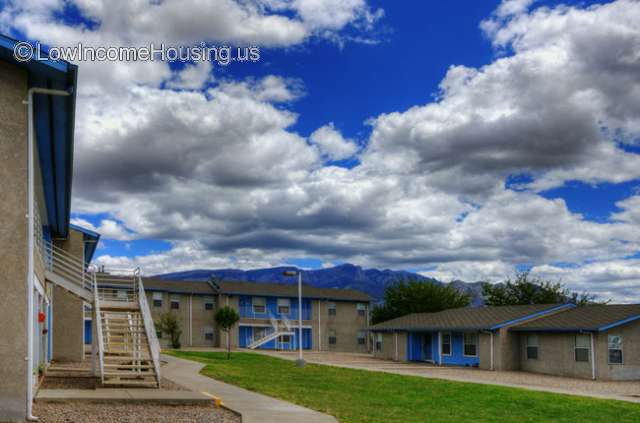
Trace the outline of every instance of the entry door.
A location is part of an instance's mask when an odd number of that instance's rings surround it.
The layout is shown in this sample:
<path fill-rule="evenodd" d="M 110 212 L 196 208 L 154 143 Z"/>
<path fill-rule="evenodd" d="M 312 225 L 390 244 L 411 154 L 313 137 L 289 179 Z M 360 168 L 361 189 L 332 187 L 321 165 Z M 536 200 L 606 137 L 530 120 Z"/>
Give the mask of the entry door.
<path fill-rule="evenodd" d="M 432 346 L 432 335 L 430 334 L 424 334 L 423 337 L 423 360 L 426 361 L 433 361 Z"/>
<path fill-rule="evenodd" d="M 289 335 L 281 335 L 279 338 L 280 349 L 285 350 L 289 350 L 291 346 L 291 336 Z"/>

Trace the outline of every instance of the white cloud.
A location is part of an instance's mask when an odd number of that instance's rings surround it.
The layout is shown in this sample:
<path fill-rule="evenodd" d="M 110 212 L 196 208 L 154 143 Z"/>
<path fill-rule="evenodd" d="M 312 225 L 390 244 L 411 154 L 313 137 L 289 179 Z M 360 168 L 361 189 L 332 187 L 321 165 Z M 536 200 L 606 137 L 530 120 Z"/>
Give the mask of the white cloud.
<path fill-rule="evenodd" d="M 212 72 L 213 68 L 211 62 L 205 61 L 192 64 L 187 64 L 184 69 L 175 73 L 173 78 L 167 82 L 167 86 L 170 88 L 194 90 L 199 90 L 206 86 L 206 84 L 213 80 Z"/>
<path fill-rule="evenodd" d="M 72 218 L 71 223 L 98 233 L 104 238 L 119 240 L 130 240 L 135 239 L 135 234 L 121 223 L 111 219 L 103 219 L 97 227 L 85 219 L 77 218 Z"/>
<path fill-rule="evenodd" d="M 318 146 L 322 154 L 330 160 L 341 160 L 346 159 L 352 156 L 357 152 L 358 148 L 355 142 L 349 139 L 345 139 L 339 131 L 335 129 L 334 125 L 332 122 L 319 128 L 312 133 L 309 138 L 312 143 Z"/>

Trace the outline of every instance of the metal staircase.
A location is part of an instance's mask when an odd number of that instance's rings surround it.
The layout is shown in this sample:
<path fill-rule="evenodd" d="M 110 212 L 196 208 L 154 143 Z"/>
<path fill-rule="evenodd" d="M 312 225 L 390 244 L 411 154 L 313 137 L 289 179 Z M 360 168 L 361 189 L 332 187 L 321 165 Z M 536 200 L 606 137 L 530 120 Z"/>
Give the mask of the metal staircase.
<path fill-rule="evenodd" d="M 265 344 L 282 336 L 292 336 L 295 334 L 292 328 L 289 320 L 285 318 L 280 321 L 270 315 L 270 321 L 272 326 L 272 330 L 263 337 L 254 341 L 248 345 L 247 349 L 255 349 Z M 283 325 L 279 324 L 282 323 Z"/>
<path fill-rule="evenodd" d="M 120 270 L 107 272 L 91 269 L 84 261 L 47 241 L 40 238 L 36 244 L 37 259 L 38 265 L 42 266 L 47 280 L 92 305 L 97 345 L 97 358 L 101 380 L 104 385 L 143 386 L 160 387 L 160 348 L 139 270 L 129 271 Z"/>

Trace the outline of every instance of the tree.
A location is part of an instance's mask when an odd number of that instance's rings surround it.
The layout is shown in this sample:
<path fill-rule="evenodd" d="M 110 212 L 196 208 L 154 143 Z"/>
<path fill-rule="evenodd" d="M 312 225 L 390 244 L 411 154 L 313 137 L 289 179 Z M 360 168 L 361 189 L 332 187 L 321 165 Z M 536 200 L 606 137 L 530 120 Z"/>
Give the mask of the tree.
<path fill-rule="evenodd" d="M 216 323 L 218 327 L 222 330 L 227 333 L 227 359 L 231 358 L 230 357 L 231 344 L 230 337 L 230 331 L 237 322 L 239 321 L 240 317 L 237 311 L 229 306 L 225 306 L 217 311 L 214 317 Z"/>
<path fill-rule="evenodd" d="M 494 306 L 507 305 L 544 304 L 559 304 L 570 303 L 578 305 L 582 305 L 594 303 L 595 297 L 587 293 L 578 293 L 572 292 L 567 289 L 559 282 L 553 282 L 536 278 L 531 278 L 528 272 L 522 272 L 516 274 L 515 280 L 507 279 L 504 283 L 493 285 L 486 283 L 483 286 L 483 294 L 485 298 L 485 304 Z"/>
<path fill-rule="evenodd" d="M 171 347 L 178 350 L 181 346 L 180 339 L 182 332 L 179 321 L 174 313 L 170 312 L 166 312 L 161 314 L 159 321 L 155 323 L 156 327 L 162 332 L 169 334 L 170 338 Z"/>
<path fill-rule="evenodd" d="M 373 308 L 372 313 L 371 323 L 374 324 L 413 313 L 428 312 L 435 312 L 452 308 L 467 307 L 470 303 L 470 299 L 469 295 L 459 292 L 455 287 L 447 285 L 442 285 L 427 281 L 420 281 L 413 279 L 409 279 L 394 283 L 385 289 L 384 298 L 384 304 Z"/>

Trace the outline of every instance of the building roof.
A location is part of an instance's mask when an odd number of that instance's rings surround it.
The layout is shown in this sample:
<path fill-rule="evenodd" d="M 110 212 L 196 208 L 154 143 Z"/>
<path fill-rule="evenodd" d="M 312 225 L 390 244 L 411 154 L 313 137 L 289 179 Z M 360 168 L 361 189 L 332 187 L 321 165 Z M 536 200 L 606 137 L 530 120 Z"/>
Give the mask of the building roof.
<path fill-rule="evenodd" d="M 240 281 L 217 281 L 216 283 L 220 288 L 221 293 L 237 295 L 276 296 L 297 297 L 298 293 L 298 289 L 297 284 L 260 283 Z M 323 299 L 341 301 L 354 301 L 369 302 L 373 300 L 369 295 L 361 291 L 350 289 L 326 288 L 318 288 L 307 284 L 303 284 L 302 290 L 304 298 Z"/>
<path fill-rule="evenodd" d="M 450 309 L 434 313 L 414 313 L 374 325 L 369 328 L 374 331 L 413 330 L 437 331 L 442 330 L 492 330 L 527 319 L 537 317 L 559 309 L 574 307 L 570 304 L 549 304 L 545 305 L 490 306 L 475 308 L 468 307 L 464 308 Z"/>
<path fill-rule="evenodd" d="M 167 280 L 156 278 L 143 278 L 143 282 L 145 290 L 156 291 L 164 291 L 172 293 L 206 295 L 215 295 L 217 294 L 212 285 L 205 281 L 189 281 Z"/>
<path fill-rule="evenodd" d="M 262 283 L 238 281 L 218 281 L 213 285 L 205 281 L 168 280 L 157 278 L 144 278 L 145 289 L 166 291 L 178 293 L 199 294 L 216 294 L 265 296 L 298 297 L 297 285 L 291 284 Z M 323 299 L 341 301 L 354 301 L 369 302 L 373 299 L 365 293 L 356 290 L 346 289 L 318 288 L 303 284 L 303 298 Z M 215 284 L 219 288 L 214 290 Z"/>
<path fill-rule="evenodd" d="M 67 238 L 69 229 L 73 160 L 74 131 L 77 76 L 77 66 L 64 61 L 55 61 L 46 59 L 19 61 L 14 57 L 14 49 L 19 41 L 4 35 L 0 34 L 0 59 L 25 69 L 28 75 L 28 88 L 37 87 L 67 91 L 71 94 L 66 97 L 34 94 L 34 113 L 35 141 L 40 163 L 45 201 L 47 210 L 47 221 L 50 227 L 52 236 L 58 238 Z M 46 57 L 46 52 L 41 53 Z"/>
<path fill-rule="evenodd" d="M 587 331 L 601 331 L 605 330 L 640 319 L 640 304 L 624 305 L 591 305 L 581 306 L 556 314 L 520 324 L 509 329 L 516 331 L 543 331 L 564 332 Z"/>

